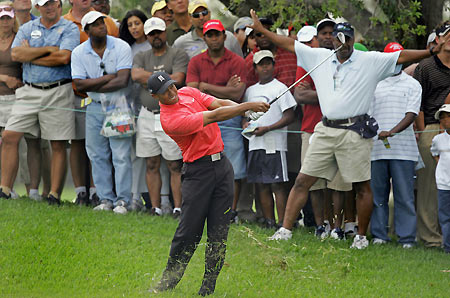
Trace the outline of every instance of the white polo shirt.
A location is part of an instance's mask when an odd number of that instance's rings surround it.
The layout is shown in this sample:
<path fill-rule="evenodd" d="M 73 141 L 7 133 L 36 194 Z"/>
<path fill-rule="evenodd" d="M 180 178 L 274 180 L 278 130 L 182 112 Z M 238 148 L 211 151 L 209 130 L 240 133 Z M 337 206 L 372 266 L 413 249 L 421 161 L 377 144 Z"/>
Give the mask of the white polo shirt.
<path fill-rule="evenodd" d="M 400 52 L 389 53 L 373 52 L 365 52 L 354 50 L 350 58 L 342 64 L 337 59 L 335 54 L 310 74 L 316 87 L 322 114 L 329 119 L 344 119 L 368 113 L 371 102 L 374 96 L 374 92 L 378 82 L 394 74 L 395 68 Z M 330 55 L 332 51 L 324 48 L 311 48 L 297 41 L 295 43 L 295 49 L 298 65 L 308 71 L 313 68 Z"/>
<path fill-rule="evenodd" d="M 432 156 L 439 156 L 439 161 L 437 165 L 435 174 L 437 187 L 440 190 L 450 190 L 450 170 L 449 172 L 450 164 L 450 134 L 446 132 L 441 133 L 437 135 L 433 138 L 431 148 L 431 152 Z"/>
<path fill-rule="evenodd" d="M 376 119 L 379 125 L 378 134 L 382 131 L 388 131 L 394 127 L 404 118 L 406 113 L 411 112 L 417 115 L 419 114 L 422 92 L 422 88 L 419 82 L 404 72 L 399 75 L 390 77 L 380 82 L 377 87 L 374 94 L 376 96 L 372 102 L 370 114 Z M 418 148 L 413 129 L 413 124 L 400 133 L 388 138 L 390 148 L 386 148 L 381 140 L 378 140 L 378 136 L 374 137 L 374 145 L 371 154 L 371 160 L 393 159 L 400 160 L 418 161 L 419 153 Z"/>

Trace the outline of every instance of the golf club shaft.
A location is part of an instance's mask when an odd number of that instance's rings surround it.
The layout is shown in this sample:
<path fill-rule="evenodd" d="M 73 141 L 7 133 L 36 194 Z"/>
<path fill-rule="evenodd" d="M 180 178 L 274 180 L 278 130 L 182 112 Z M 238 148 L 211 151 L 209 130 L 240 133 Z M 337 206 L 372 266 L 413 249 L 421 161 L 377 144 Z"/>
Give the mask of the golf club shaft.
<path fill-rule="evenodd" d="M 309 71 L 306 74 L 296 81 L 284 91 L 274 99 L 273 100 L 269 102 L 269 105 L 273 104 L 275 102 L 282 96 L 301 81 L 309 75 L 317 68 L 330 58 L 338 51 L 342 48 L 343 44 L 342 43 L 339 47 L 334 50 L 333 51 L 331 54 L 322 61 Z"/>

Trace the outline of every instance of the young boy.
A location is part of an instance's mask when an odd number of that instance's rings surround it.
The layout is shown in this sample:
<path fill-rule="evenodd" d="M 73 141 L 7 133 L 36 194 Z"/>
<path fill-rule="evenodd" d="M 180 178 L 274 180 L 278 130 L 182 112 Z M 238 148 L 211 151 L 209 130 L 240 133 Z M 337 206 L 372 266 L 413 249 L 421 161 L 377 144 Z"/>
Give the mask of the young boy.
<path fill-rule="evenodd" d="M 449 172 L 450 164 L 450 104 L 445 104 L 435 113 L 435 118 L 439 120 L 441 125 L 445 130 L 444 132 L 435 136 L 432 141 L 431 152 L 437 163 L 436 172 L 436 182 L 438 190 L 438 203 L 439 221 L 442 231 L 444 249 L 446 253 L 450 253 L 450 170 Z"/>
<path fill-rule="evenodd" d="M 272 191 L 275 195 L 277 212 L 279 225 L 283 222 L 287 198 L 283 183 L 288 181 L 286 154 L 287 148 L 287 133 L 286 126 L 295 119 L 294 108 L 297 103 L 290 92 L 286 92 L 281 98 L 271 105 L 270 110 L 257 120 L 244 123 L 243 127 L 246 128 L 250 125 L 256 127 L 249 139 L 248 174 L 248 183 L 256 183 L 259 195 L 266 226 L 269 228 L 275 227 L 274 204 Z M 243 100 L 249 102 L 265 100 L 267 102 L 275 98 L 288 88 L 285 85 L 273 77 L 274 67 L 274 57 L 271 51 L 266 50 L 262 50 L 254 54 L 253 60 L 255 71 L 259 78 L 259 82 L 247 89 Z"/>

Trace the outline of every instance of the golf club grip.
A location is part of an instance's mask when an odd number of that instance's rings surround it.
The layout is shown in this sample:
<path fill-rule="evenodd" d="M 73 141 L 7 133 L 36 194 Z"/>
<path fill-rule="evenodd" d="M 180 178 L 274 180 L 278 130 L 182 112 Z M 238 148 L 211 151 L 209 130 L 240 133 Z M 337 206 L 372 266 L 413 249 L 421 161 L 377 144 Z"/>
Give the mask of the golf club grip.
<path fill-rule="evenodd" d="M 342 48 L 343 44 L 339 46 L 339 47 L 332 51 L 332 53 L 322 61 L 304 75 L 299 79 L 296 81 L 284 91 L 274 99 L 268 103 L 271 105 L 275 102 L 282 96 L 301 81 L 309 75 L 317 68 L 321 65 L 327 60 L 334 54 L 339 50 Z"/>

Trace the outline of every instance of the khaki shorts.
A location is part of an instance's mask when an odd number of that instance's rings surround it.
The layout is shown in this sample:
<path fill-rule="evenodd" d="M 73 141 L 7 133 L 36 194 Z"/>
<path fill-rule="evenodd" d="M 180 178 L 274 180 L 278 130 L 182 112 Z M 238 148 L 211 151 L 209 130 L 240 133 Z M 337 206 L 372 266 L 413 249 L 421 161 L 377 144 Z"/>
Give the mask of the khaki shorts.
<path fill-rule="evenodd" d="M 160 155 L 166 160 L 171 161 L 182 159 L 182 154 L 180 149 L 173 139 L 172 139 L 162 130 L 159 118 L 159 114 L 155 114 L 142 107 L 137 121 L 136 156 L 143 158 L 152 157 Z"/>
<path fill-rule="evenodd" d="M 4 95 L 0 96 L 0 127 L 5 127 L 7 122 L 10 117 L 13 104 L 14 104 L 16 98 L 14 94 L 10 95 Z"/>
<path fill-rule="evenodd" d="M 349 130 L 336 128 L 326 127 L 320 121 L 316 126 L 300 172 L 308 175 L 325 179 L 329 181 L 333 180 L 338 170 L 340 171 L 343 181 L 349 183 L 360 182 L 370 180 L 371 168 L 370 156 L 372 147 L 372 139 L 364 139 L 355 132 Z"/>
<path fill-rule="evenodd" d="M 352 183 L 346 183 L 344 182 L 340 173 L 338 169 L 335 177 L 330 182 L 324 179 L 320 178 L 311 186 L 310 191 L 325 189 L 326 188 L 338 191 L 352 191 Z M 303 132 L 302 136 L 301 161 L 303 166 L 303 161 L 307 151 L 309 147 L 309 140 L 312 135 L 311 133 Z"/>
<path fill-rule="evenodd" d="M 28 133 L 34 136 L 49 140 L 69 140 L 75 138 L 75 114 L 73 110 L 73 99 L 74 95 L 71 84 L 64 84 L 64 85 L 50 89 L 43 90 L 26 85 L 16 90 L 16 101 L 12 108 L 11 115 L 6 126 L 6 130 Z"/>

